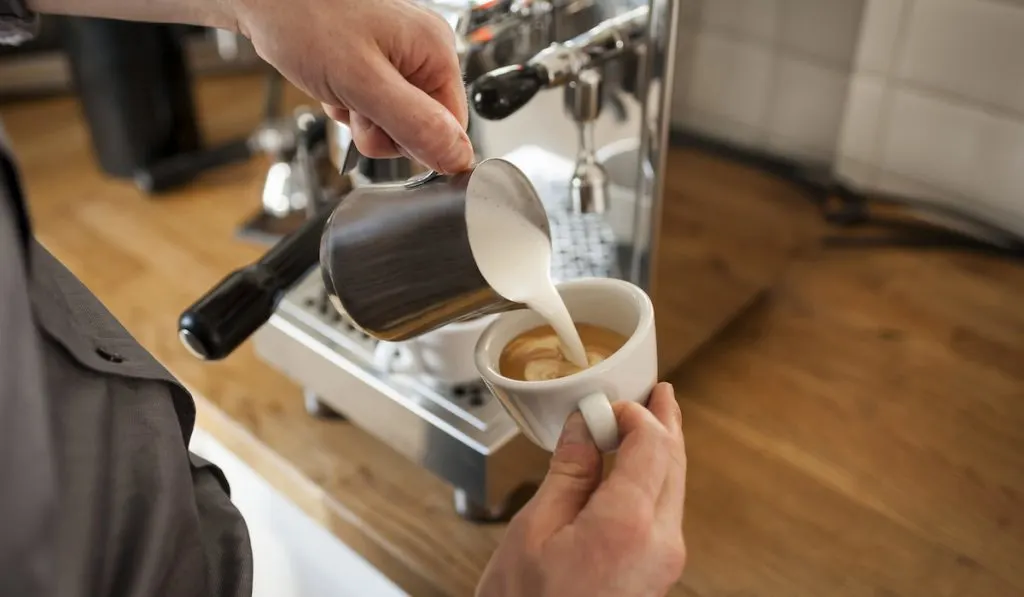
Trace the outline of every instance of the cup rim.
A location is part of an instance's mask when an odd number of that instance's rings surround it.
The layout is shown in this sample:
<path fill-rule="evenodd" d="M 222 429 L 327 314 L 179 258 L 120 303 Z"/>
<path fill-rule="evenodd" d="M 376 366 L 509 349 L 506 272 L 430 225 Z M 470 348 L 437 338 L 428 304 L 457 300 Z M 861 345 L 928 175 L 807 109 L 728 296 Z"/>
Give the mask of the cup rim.
<path fill-rule="evenodd" d="M 610 286 L 626 292 L 638 301 L 641 310 L 634 332 L 619 350 L 596 365 L 564 377 L 552 380 L 532 381 L 517 380 L 504 376 L 488 358 L 484 348 L 493 338 L 505 320 L 516 312 L 499 314 L 497 318 L 488 325 L 479 338 L 474 349 L 474 357 L 478 371 L 485 379 L 500 383 L 502 387 L 511 391 L 526 390 L 549 390 L 562 389 L 576 384 L 581 380 L 603 375 L 616 367 L 645 341 L 640 332 L 653 326 L 654 322 L 653 304 L 649 295 L 642 289 L 633 283 L 615 278 L 586 277 L 566 281 L 555 285 L 559 289 L 596 284 Z"/>

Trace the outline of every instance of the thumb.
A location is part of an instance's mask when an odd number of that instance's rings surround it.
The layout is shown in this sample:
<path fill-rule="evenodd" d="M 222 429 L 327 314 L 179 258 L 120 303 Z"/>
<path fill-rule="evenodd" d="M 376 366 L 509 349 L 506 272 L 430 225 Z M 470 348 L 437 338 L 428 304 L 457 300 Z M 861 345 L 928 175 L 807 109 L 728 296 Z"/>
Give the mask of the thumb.
<path fill-rule="evenodd" d="M 595 445 L 584 420 L 579 412 L 574 412 L 567 420 L 552 458 L 548 473 L 534 497 L 532 506 L 536 523 L 545 526 L 542 533 L 551 534 L 573 522 L 601 481 L 603 460 L 600 452 Z"/>

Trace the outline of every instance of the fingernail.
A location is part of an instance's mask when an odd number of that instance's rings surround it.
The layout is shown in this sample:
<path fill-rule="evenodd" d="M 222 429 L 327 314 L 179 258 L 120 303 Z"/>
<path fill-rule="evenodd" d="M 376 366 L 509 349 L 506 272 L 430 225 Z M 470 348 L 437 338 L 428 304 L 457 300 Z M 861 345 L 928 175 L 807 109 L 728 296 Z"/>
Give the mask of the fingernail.
<path fill-rule="evenodd" d="M 567 420 L 563 428 L 558 444 L 559 447 L 567 445 L 572 445 L 593 443 L 590 434 L 582 415 L 578 412 L 574 412 Z"/>

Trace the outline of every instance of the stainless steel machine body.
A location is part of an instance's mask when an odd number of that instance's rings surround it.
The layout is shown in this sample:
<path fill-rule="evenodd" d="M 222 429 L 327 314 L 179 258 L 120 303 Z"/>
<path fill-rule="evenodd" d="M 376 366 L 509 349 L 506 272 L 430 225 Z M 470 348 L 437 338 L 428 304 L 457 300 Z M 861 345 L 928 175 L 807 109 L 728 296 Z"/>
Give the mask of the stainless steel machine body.
<path fill-rule="evenodd" d="M 471 115 L 470 133 L 480 157 L 503 157 L 520 166 L 537 188 L 549 215 L 555 249 L 554 277 L 564 279 L 590 275 L 628 278 L 652 294 L 659 317 L 659 366 L 663 375 L 676 368 L 772 284 L 785 258 L 765 257 L 765 247 L 719 235 L 715 197 L 676 197 L 666 189 L 666 175 L 678 166 L 670 159 L 673 77 L 677 52 L 678 0 L 523 0 L 447 1 L 428 3 L 444 15 L 457 32 L 467 81 L 480 83 L 469 92 L 476 111 Z M 459 512 L 476 521 L 503 518 L 516 508 L 518 491 L 543 477 L 548 456 L 529 443 L 481 385 L 446 387 L 406 375 L 388 375 L 374 368 L 372 356 L 377 341 L 362 334 L 329 306 L 319 274 L 314 272 L 283 298 L 272 318 L 254 336 L 259 356 L 304 387 L 311 410 L 338 413 L 453 485 Z M 666 278 L 684 278 L 693 294 L 669 296 Z M 669 246 L 665 239 L 690 234 L 695 243 Z M 760 251 L 756 267 L 742 266 L 748 250 Z M 785 241 L 776 244 L 780 255 L 790 248 Z"/>

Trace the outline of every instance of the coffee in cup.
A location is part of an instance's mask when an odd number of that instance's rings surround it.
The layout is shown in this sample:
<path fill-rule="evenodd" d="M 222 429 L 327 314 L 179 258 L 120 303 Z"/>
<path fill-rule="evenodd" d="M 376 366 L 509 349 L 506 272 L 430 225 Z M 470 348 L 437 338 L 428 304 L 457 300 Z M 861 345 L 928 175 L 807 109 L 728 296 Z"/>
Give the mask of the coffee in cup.
<path fill-rule="evenodd" d="M 499 372 L 507 378 L 522 381 L 541 381 L 559 379 L 585 370 L 566 358 L 559 337 L 551 325 L 542 325 L 521 334 L 508 343 L 502 351 L 499 361 Z M 589 366 L 593 366 L 608 358 L 624 346 L 628 338 L 616 332 L 598 325 L 586 323 L 577 323 L 576 328 L 584 346 Z"/>
<path fill-rule="evenodd" d="M 529 363 L 542 360 L 540 353 L 526 350 L 543 338 L 547 357 L 561 358 L 555 334 L 541 315 L 526 308 L 500 314 L 481 335 L 474 352 L 475 365 L 492 393 L 528 439 L 545 450 L 554 451 L 566 420 L 575 410 L 580 412 L 597 447 L 606 453 L 617 448 L 619 440 L 619 430 L 612 403 L 626 401 L 645 404 L 657 380 L 657 346 L 653 304 L 645 291 L 627 281 L 607 278 L 584 278 L 563 282 L 557 287 L 572 320 L 578 326 L 584 345 L 606 357 L 584 369 L 563 370 L 555 376 L 570 370 L 565 376 L 533 381 L 524 380 Z"/>

